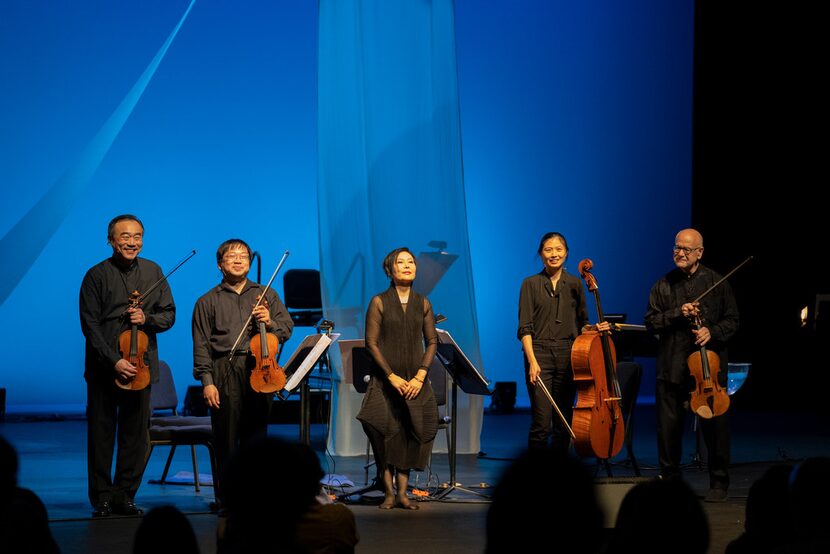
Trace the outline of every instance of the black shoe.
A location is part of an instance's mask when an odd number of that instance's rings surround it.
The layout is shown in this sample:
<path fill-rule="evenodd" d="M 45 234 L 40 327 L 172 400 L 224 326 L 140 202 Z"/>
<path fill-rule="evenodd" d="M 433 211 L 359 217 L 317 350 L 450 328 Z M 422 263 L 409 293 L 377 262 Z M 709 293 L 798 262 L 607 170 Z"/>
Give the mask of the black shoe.
<path fill-rule="evenodd" d="M 113 505 L 112 511 L 114 514 L 126 516 L 135 516 L 143 514 L 143 510 L 136 506 L 136 504 L 132 500 L 128 500 L 123 503 Z"/>
<path fill-rule="evenodd" d="M 217 513 L 221 508 L 221 503 L 217 500 L 210 502 L 208 506 L 210 511 L 213 513 Z"/>
<path fill-rule="evenodd" d="M 721 503 L 725 502 L 728 498 L 728 492 L 726 488 L 710 488 L 707 494 L 704 499 L 704 502 L 711 503 Z"/>
<path fill-rule="evenodd" d="M 94 518 L 109 517 L 112 513 L 112 507 L 110 501 L 100 501 L 95 505 L 92 513 L 92 517 Z"/>

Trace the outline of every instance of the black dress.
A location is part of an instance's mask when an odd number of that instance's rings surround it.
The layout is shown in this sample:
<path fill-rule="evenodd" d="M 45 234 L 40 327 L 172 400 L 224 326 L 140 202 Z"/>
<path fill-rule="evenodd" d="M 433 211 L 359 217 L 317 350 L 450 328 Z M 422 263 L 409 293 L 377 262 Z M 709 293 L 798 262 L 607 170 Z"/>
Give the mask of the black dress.
<path fill-rule="evenodd" d="M 427 464 L 437 430 L 438 416 L 436 401 L 430 384 L 427 379 L 417 397 L 407 401 L 387 380 L 391 372 L 408 381 L 413 378 L 421 368 L 428 368 L 436 353 L 438 340 L 431 305 L 428 299 L 410 290 L 407 306 L 401 304 L 395 287 L 391 286 L 388 290 L 372 299 L 367 312 L 365 335 L 366 345 L 376 364 L 360 410 L 356 416 L 361 422 L 371 442 L 379 471 L 390 465 L 402 470 L 422 470 Z"/>

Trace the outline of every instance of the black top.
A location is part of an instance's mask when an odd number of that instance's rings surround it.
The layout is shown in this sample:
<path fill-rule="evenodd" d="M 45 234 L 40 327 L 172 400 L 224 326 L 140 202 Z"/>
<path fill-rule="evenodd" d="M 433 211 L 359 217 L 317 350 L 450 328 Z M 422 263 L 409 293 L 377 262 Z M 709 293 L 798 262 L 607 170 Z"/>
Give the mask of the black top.
<path fill-rule="evenodd" d="M 520 341 L 523 336 L 530 335 L 534 342 L 574 339 L 581 333 L 581 329 L 588 324 L 586 300 L 583 284 L 580 279 L 568 273 L 564 269 L 554 291 L 550 278 L 544 270 L 524 280 L 521 287 L 519 302 L 519 325 L 517 335 Z"/>
<path fill-rule="evenodd" d="M 128 268 L 122 268 L 112 256 L 87 270 L 80 289 L 80 316 L 82 332 L 86 338 L 85 367 L 85 379 L 94 377 L 106 380 L 115 378 L 114 366 L 122 356 L 119 351 L 118 338 L 121 333 L 130 328 L 129 318 L 125 315 L 129 305 L 130 294 L 135 290 L 143 293 L 164 276 L 160 268 L 155 262 L 137 257 Z M 158 382 L 158 351 L 156 334 L 167 330 L 174 324 L 176 309 L 169 286 L 166 279 L 144 299 L 141 307 L 146 317 L 145 323 L 138 328 L 148 335 L 147 360 L 149 364 L 152 382 Z"/>
<path fill-rule="evenodd" d="M 436 353 L 438 341 L 431 304 L 428 299 L 411 290 L 406 310 L 400 301 L 395 287 L 390 287 L 387 291 L 373 298 L 367 311 L 365 330 L 365 345 L 386 377 L 393 372 L 406 380 L 412 379 L 420 368 L 427 370 Z"/>
<path fill-rule="evenodd" d="M 689 375 L 687 358 L 697 348 L 694 344 L 693 323 L 681 314 L 681 305 L 693 301 L 722 277 L 705 266 L 699 265 L 695 272 L 689 275 L 677 268 L 668 273 L 655 284 L 650 291 L 648 310 L 645 316 L 646 327 L 659 335 L 656 370 L 656 378 L 678 384 L 682 384 Z M 707 327 L 711 334 L 711 341 L 705 346 L 720 356 L 722 368 L 726 368 L 727 360 L 726 344 L 738 329 L 739 317 L 737 306 L 729 283 L 724 281 L 700 301 L 702 326 Z M 720 380 L 725 384 L 727 374 L 725 370 L 720 372 Z"/>
<path fill-rule="evenodd" d="M 228 355 L 251 312 L 264 286 L 248 280 L 240 294 L 223 281 L 197 300 L 193 310 L 192 327 L 194 361 L 193 376 L 205 386 L 214 384 L 212 372 L 214 360 Z M 268 331 L 275 334 L 282 344 L 290 338 L 293 328 L 293 322 L 278 294 L 270 287 L 266 293 L 271 321 Z M 243 336 L 236 350 L 248 350 L 251 336 L 259 331 L 255 319 L 251 317 L 250 332 Z"/>

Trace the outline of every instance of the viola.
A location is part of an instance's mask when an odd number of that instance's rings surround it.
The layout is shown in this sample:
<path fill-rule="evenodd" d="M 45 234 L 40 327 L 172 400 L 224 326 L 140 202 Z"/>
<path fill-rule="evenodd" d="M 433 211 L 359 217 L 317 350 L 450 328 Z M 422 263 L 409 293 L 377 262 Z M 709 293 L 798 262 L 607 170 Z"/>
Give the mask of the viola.
<path fill-rule="evenodd" d="M 700 346 L 698 351 L 692 353 L 687 359 L 687 363 L 695 382 L 695 386 L 690 395 L 690 406 L 693 412 L 702 418 L 709 419 L 724 414 L 729 408 L 730 400 L 728 393 L 719 383 L 720 361 L 718 355 L 704 346 Z M 694 318 L 695 328 L 700 331 L 701 325 L 701 319 L 699 313 L 695 313 Z"/>
<path fill-rule="evenodd" d="M 136 375 L 130 378 L 116 377 L 115 384 L 122 389 L 138 391 L 147 387 L 150 382 L 150 372 L 146 357 L 149 340 L 147 334 L 138 329 L 137 324 L 131 323 L 130 329 L 123 332 L 119 335 L 119 348 L 122 358 L 126 360 L 136 368 Z M 142 295 L 136 290 L 130 296 L 130 308 L 140 308 Z"/>
<path fill-rule="evenodd" d="M 621 408 L 621 394 L 616 375 L 616 354 L 613 342 L 608 334 L 595 331 L 586 331 L 575 339 L 571 353 L 571 360 L 574 379 L 578 394 L 573 412 L 572 425 L 575 436 L 574 445 L 577 454 L 583 457 L 594 457 L 607 460 L 620 452 L 624 442 L 624 426 Z M 596 280 L 591 272 L 594 263 L 589 259 L 584 259 L 579 264 L 579 273 L 584 280 L 589 291 L 594 294 L 599 323 L 605 320 L 602 310 L 600 297 Z"/>

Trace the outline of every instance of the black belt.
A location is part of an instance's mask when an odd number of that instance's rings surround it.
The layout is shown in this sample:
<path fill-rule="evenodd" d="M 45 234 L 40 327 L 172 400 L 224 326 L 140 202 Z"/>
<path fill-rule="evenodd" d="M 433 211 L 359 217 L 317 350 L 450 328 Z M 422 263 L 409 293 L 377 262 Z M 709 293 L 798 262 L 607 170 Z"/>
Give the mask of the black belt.
<path fill-rule="evenodd" d="M 238 349 L 233 351 L 233 357 L 242 356 L 246 356 L 250 354 L 250 350 L 246 349 Z M 221 354 L 216 354 L 212 357 L 214 361 L 224 358 L 226 359 L 230 357 L 230 352 L 226 352 Z"/>

